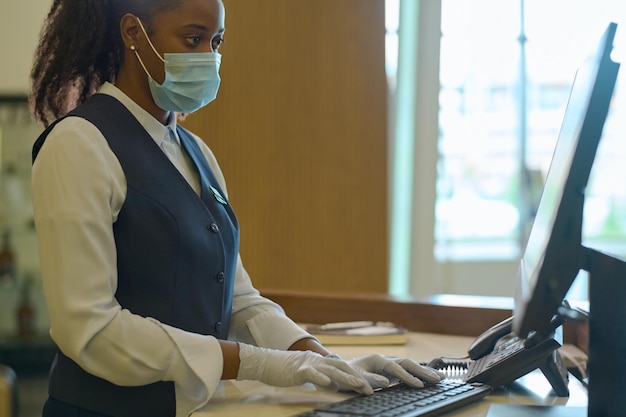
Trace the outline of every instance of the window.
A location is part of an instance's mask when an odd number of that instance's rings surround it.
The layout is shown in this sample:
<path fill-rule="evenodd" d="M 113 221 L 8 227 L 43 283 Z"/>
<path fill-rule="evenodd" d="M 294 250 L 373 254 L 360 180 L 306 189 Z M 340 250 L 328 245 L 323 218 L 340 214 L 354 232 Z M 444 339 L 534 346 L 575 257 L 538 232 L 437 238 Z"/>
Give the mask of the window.
<path fill-rule="evenodd" d="M 423 201 L 419 204 L 432 204 L 433 216 L 432 229 L 434 248 L 430 254 L 434 264 L 492 261 L 518 262 L 549 165 L 576 68 L 595 47 L 608 23 L 612 21 L 619 23 L 614 54 L 615 61 L 626 63 L 622 53 L 626 46 L 626 4 L 609 0 L 590 2 L 582 0 L 505 0 L 440 0 L 440 24 L 439 67 L 430 73 L 433 81 L 439 84 L 436 150 L 430 155 L 417 154 L 410 146 L 405 152 L 399 151 L 402 123 L 396 125 L 396 156 L 411 152 L 415 176 L 415 167 L 434 158 L 436 162 L 434 201 Z M 626 75 L 620 75 L 587 192 L 584 228 L 584 242 L 619 255 L 626 255 L 626 191 L 619 180 L 625 176 L 626 138 L 626 123 L 620 122 L 618 114 L 626 114 L 626 95 L 620 82 Z M 399 41 L 387 41 L 388 48 L 396 48 L 402 61 L 404 53 L 418 53 L 417 49 L 402 49 L 403 37 L 413 32 L 389 26 L 388 38 L 399 33 Z M 419 250 L 414 243 L 399 240 L 396 235 L 391 238 L 397 249 L 404 246 L 411 257 Z M 413 21 L 400 16 L 400 25 L 423 23 L 423 7 Z M 387 0 L 388 14 L 393 17 L 403 2 Z M 396 53 L 390 50 L 388 69 L 395 69 Z M 395 194 L 402 190 L 401 179 L 396 179 L 394 186 Z M 437 64 L 422 59 L 419 69 Z M 398 109 L 393 111 L 401 116 L 403 101 L 397 99 Z M 390 74 L 390 89 L 395 89 L 395 78 Z"/>

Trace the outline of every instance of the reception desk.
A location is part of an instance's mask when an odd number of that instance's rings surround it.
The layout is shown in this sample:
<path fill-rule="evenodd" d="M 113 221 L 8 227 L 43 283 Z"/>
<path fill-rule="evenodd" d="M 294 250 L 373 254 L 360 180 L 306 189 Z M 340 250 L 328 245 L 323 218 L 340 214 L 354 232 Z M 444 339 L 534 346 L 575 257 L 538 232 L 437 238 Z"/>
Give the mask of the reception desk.
<path fill-rule="evenodd" d="M 349 398 L 350 394 L 329 392 L 308 385 L 290 388 L 278 388 L 251 381 L 224 381 L 213 399 L 203 410 L 193 414 L 193 417 L 236 417 L 252 415 L 256 417 L 287 417 L 309 410 L 327 403 Z M 536 371 L 507 386 L 498 389 L 484 399 L 445 415 L 457 417 L 478 417 L 487 416 L 491 404 L 550 405 L 562 407 L 586 407 L 587 403 L 586 389 L 575 378 L 570 377 L 570 397 L 558 397 L 554 395 L 548 382 L 540 371 Z M 401 346 L 338 346 L 330 347 L 332 351 L 347 359 L 353 357 L 376 353 L 397 356 L 411 357 L 419 361 L 427 361 L 439 356 L 462 357 L 466 355 L 466 350 L 473 337 L 411 332 L 408 336 L 408 344 Z"/>

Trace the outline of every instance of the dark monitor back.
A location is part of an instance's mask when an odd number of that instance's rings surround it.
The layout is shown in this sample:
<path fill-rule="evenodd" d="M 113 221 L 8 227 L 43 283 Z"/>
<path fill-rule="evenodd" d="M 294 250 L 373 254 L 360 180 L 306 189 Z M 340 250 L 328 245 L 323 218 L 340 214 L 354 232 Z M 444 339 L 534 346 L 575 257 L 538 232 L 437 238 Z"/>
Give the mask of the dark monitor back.
<path fill-rule="evenodd" d="M 611 22 L 604 34 L 596 51 L 583 64 L 576 73 L 559 135 L 536 215 L 518 271 L 515 292 L 515 302 L 513 330 L 518 336 L 525 337 L 533 331 L 546 336 L 550 333 L 550 321 L 557 311 L 584 262 L 585 253 L 581 243 L 584 194 L 609 107 L 619 67 L 610 57 L 617 25 Z"/>

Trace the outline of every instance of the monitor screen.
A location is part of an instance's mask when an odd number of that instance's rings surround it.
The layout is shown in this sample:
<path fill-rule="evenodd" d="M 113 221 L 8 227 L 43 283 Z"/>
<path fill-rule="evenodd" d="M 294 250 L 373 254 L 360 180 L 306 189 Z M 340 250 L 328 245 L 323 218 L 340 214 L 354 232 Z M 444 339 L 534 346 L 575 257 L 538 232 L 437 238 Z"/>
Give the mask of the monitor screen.
<path fill-rule="evenodd" d="M 579 67 L 575 77 L 557 142 L 528 241 L 519 266 L 514 296 L 515 300 L 513 330 L 519 337 L 526 337 L 532 332 L 547 336 L 551 333 L 550 320 L 556 313 L 576 276 L 583 265 L 584 251 L 581 242 L 584 193 L 609 107 L 619 67 L 610 57 L 617 25 L 610 22 L 596 51 Z"/>

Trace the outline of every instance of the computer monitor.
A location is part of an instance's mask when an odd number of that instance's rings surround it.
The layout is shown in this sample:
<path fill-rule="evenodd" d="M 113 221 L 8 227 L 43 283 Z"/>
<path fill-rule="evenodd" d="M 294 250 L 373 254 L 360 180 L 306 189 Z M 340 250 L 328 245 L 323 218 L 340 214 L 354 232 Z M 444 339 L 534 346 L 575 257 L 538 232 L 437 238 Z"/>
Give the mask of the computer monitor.
<path fill-rule="evenodd" d="M 588 180 L 609 107 L 619 67 L 610 57 L 617 25 L 610 22 L 596 51 L 586 60 L 576 73 L 556 146 L 527 244 L 519 266 L 514 295 L 514 310 L 513 333 L 526 339 L 531 333 L 547 337 L 554 331 L 550 321 L 556 314 L 578 272 L 584 267 L 586 252 L 581 242 L 584 198 Z"/>

